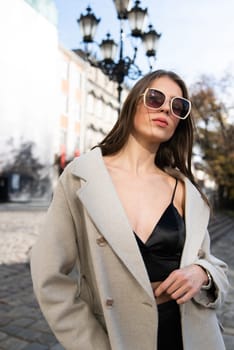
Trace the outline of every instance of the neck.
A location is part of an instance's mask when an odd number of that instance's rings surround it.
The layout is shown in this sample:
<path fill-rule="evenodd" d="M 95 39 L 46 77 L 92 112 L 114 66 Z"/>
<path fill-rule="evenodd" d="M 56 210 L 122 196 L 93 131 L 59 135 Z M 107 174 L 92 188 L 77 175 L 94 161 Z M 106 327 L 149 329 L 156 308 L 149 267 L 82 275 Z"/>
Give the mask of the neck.
<path fill-rule="evenodd" d="M 117 154 L 112 157 L 112 159 L 116 165 L 120 165 L 122 169 L 123 169 L 136 175 L 139 174 L 144 174 L 154 172 L 158 170 L 155 164 L 155 158 L 159 145 L 152 145 L 154 146 L 140 144 L 131 134 L 126 144 Z"/>

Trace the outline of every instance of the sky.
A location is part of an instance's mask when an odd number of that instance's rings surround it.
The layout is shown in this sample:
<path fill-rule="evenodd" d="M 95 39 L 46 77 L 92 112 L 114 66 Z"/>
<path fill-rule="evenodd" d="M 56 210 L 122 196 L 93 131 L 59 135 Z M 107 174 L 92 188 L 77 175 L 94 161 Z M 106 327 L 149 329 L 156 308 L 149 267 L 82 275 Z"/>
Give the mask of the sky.
<path fill-rule="evenodd" d="M 234 0 L 142 0 L 139 5 L 144 8 L 148 8 L 149 19 L 147 23 L 146 30 L 149 23 L 152 23 L 157 32 L 162 34 L 159 43 L 156 61 L 154 65 L 154 69 L 168 69 L 173 70 L 184 78 L 188 85 L 197 81 L 202 74 L 213 76 L 218 79 L 229 73 L 234 76 Z M 69 49 L 74 49 L 80 47 L 82 39 L 79 27 L 77 21 L 81 13 L 85 14 L 87 6 L 90 5 L 97 18 L 101 18 L 95 39 L 99 44 L 105 36 L 107 32 L 110 32 L 115 41 L 119 41 L 119 22 L 117 18 L 113 0 L 55 0 L 58 12 L 58 22 L 59 40 L 62 45 Z M 148 67 L 143 48 L 140 48 L 141 55 L 139 57 L 138 63 L 143 72 L 147 72 Z M 129 41 L 126 36 L 125 45 L 125 52 L 128 53 Z M 127 33 L 129 33 L 128 27 L 126 22 Z"/>

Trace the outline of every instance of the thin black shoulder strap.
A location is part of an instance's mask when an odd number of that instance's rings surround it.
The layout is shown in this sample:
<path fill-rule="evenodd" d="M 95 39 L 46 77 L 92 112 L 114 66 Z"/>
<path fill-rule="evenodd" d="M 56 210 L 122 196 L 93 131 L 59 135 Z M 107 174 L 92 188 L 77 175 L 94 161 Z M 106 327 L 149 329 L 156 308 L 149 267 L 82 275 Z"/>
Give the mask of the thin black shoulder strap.
<path fill-rule="evenodd" d="M 171 203 L 173 203 L 176 190 L 178 182 L 178 180 L 176 177 L 176 181 L 174 189 L 172 196 Z"/>

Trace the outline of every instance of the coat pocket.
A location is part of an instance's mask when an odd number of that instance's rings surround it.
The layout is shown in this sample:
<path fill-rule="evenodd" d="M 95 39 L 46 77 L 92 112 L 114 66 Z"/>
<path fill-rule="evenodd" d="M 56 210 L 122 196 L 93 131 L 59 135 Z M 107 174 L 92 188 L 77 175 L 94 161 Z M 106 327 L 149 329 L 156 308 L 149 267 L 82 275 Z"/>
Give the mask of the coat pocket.
<path fill-rule="evenodd" d="M 94 299 L 92 293 L 92 292 L 88 283 L 85 275 L 82 275 L 80 278 L 80 292 L 79 296 L 82 300 L 86 301 L 88 305 L 89 305 L 91 309 L 93 309 Z"/>
<path fill-rule="evenodd" d="M 103 314 L 99 312 L 94 312 L 94 314 L 96 318 L 101 325 L 105 332 L 107 333 L 107 331 L 105 319 Z"/>

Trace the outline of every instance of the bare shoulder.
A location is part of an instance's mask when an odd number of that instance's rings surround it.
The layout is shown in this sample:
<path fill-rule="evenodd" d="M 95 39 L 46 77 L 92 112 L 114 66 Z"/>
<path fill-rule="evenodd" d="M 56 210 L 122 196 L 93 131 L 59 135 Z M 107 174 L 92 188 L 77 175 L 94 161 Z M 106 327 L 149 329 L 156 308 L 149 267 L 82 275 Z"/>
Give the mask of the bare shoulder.
<path fill-rule="evenodd" d="M 184 181 L 180 178 L 176 177 L 178 176 L 169 175 L 170 177 L 169 181 L 170 181 L 172 186 L 175 186 L 175 180 L 177 180 L 177 184 L 175 193 L 174 198 L 174 204 L 177 209 L 182 216 L 184 214 L 185 202 L 185 185 Z"/>

